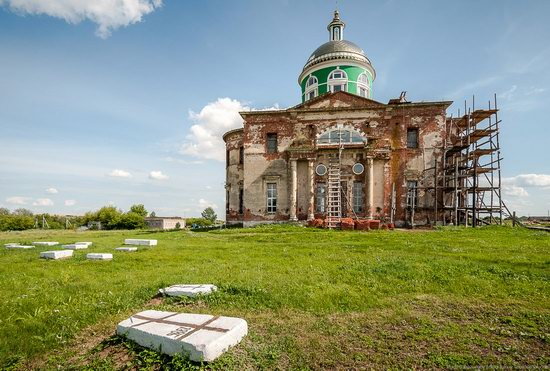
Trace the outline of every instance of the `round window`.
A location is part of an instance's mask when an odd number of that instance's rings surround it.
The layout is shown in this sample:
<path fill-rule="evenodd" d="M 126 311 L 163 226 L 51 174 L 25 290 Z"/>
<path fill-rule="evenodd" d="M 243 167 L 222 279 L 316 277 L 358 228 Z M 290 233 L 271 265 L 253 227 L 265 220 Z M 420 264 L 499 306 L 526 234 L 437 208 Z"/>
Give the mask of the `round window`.
<path fill-rule="evenodd" d="M 360 163 L 356 163 L 355 165 L 354 163 L 352 170 L 354 174 L 359 175 L 363 173 L 364 171 L 364 165 L 363 165 Z"/>
<path fill-rule="evenodd" d="M 318 164 L 316 168 L 316 174 L 320 176 L 324 176 L 327 172 L 327 167 L 324 165 L 322 164 Z"/>

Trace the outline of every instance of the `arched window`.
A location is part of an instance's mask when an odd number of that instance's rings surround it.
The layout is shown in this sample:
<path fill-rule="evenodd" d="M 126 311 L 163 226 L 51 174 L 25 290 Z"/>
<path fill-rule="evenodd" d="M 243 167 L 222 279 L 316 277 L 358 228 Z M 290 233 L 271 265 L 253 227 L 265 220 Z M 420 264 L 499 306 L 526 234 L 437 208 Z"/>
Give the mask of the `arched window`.
<path fill-rule="evenodd" d="M 310 76 L 306 82 L 305 101 L 312 99 L 318 95 L 318 79 L 314 76 Z"/>
<path fill-rule="evenodd" d="M 357 93 L 362 97 L 369 98 L 370 94 L 370 89 L 368 77 L 366 73 L 363 73 L 359 75 L 357 82 Z"/>
<path fill-rule="evenodd" d="M 325 132 L 318 136 L 317 141 L 317 145 L 329 145 L 352 144 L 364 144 L 367 142 L 367 138 L 357 131 L 352 129 L 344 128 L 337 128 Z"/>
<path fill-rule="evenodd" d="M 343 70 L 337 69 L 333 71 L 329 74 L 328 81 L 328 86 L 330 91 L 333 92 L 343 91 L 347 91 L 347 84 L 348 80 L 347 75 Z"/>

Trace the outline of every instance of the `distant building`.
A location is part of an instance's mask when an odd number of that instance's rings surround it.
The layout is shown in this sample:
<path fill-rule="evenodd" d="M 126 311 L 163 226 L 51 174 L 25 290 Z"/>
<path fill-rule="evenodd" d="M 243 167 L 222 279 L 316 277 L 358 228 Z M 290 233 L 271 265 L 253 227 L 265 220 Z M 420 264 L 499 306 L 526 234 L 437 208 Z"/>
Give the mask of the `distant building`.
<path fill-rule="evenodd" d="M 146 217 L 145 222 L 148 228 L 153 229 L 160 229 L 165 230 L 181 228 L 185 228 L 185 219 L 178 217 Z"/>

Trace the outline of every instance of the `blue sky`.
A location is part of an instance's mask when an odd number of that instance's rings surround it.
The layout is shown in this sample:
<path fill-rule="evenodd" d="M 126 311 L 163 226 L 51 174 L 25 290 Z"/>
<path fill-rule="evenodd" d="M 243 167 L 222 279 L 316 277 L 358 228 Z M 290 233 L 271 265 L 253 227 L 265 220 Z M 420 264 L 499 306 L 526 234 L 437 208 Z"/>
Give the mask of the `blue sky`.
<path fill-rule="evenodd" d="M 236 110 L 294 106 L 301 101 L 297 78 L 310 53 L 329 38 L 325 27 L 331 19 L 335 1 L 262 1 L 98 0 L 91 11 L 89 0 L 0 0 L 0 206 L 11 208 L 26 207 L 38 212 L 79 214 L 111 203 L 125 210 L 137 202 L 160 215 L 197 215 L 210 204 L 223 216 L 224 194 L 224 166 L 221 133 L 240 124 Z M 339 0 L 339 11 L 347 25 L 345 38 L 363 47 L 378 73 L 373 90 L 375 100 L 386 102 L 404 90 L 412 101 L 455 100 L 451 114 L 475 93 L 477 106 L 484 105 L 496 92 L 501 110 L 504 192 L 507 205 L 521 214 L 546 214 L 550 208 L 550 164 L 547 108 L 550 102 L 550 43 L 550 1 L 455 1 L 415 0 L 363 1 Z"/>

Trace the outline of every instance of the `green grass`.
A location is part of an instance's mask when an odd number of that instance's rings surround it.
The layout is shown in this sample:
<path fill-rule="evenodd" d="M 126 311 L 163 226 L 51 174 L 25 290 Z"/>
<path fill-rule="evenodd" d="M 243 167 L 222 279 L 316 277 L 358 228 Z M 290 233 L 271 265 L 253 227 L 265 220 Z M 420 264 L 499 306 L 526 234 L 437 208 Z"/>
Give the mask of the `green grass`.
<path fill-rule="evenodd" d="M 241 344 L 208 367 L 221 369 L 292 368 L 297 369 L 387 367 L 445 368 L 478 366 L 533 367 L 550 367 L 550 233 L 491 226 L 477 229 L 451 228 L 425 232 L 377 231 L 365 233 L 318 230 L 287 226 L 266 227 L 197 233 L 182 231 L 152 233 L 129 231 L 95 232 L 39 231 L 0 233 L 0 243 L 51 240 L 67 243 L 79 240 L 95 242 L 90 249 L 76 252 L 72 260 L 50 261 L 38 259 L 39 252 L 50 248 L 19 251 L 0 248 L 0 368 L 51 368 L 100 369 L 129 368 L 174 369 L 203 367 L 183 359 L 162 356 L 112 336 L 117 322 L 144 308 L 238 316 L 249 321 L 249 334 Z M 215 283 L 221 290 L 212 296 L 195 299 L 151 299 L 159 288 L 176 283 Z M 114 248 L 130 237 L 159 239 L 159 245 L 133 253 L 115 252 Z M 84 255 L 89 252 L 113 252 L 113 261 L 87 261 Z"/>

